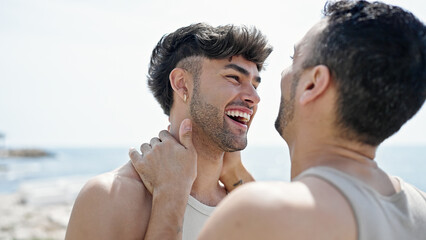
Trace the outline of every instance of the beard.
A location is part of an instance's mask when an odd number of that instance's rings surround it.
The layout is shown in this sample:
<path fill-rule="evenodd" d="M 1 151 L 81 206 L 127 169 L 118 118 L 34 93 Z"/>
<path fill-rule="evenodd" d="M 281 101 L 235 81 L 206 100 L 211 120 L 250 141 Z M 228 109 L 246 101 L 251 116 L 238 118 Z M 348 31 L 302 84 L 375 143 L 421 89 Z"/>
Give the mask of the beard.
<path fill-rule="evenodd" d="M 295 99 L 294 97 L 289 100 L 284 99 L 282 95 L 281 99 L 278 116 L 275 122 L 275 127 L 281 136 L 285 135 L 284 134 L 284 130 L 292 119 L 293 119 L 294 115 L 294 103 Z"/>
<path fill-rule="evenodd" d="M 280 103 L 279 112 L 277 118 L 275 122 L 275 127 L 279 134 L 284 138 L 284 131 L 288 124 L 292 121 L 294 117 L 295 107 L 295 101 L 296 89 L 302 72 L 298 72 L 293 76 L 291 86 L 290 99 L 288 100 L 285 99 L 283 93 L 282 94 Z"/>
<path fill-rule="evenodd" d="M 247 146 L 247 133 L 242 130 L 240 134 L 236 134 L 231 131 L 231 127 L 228 122 L 225 121 L 224 117 L 224 113 L 218 108 L 206 102 L 200 94 L 197 84 L 196 86 L 195 84 L 193 96 L 190 103 L 190 114 L 196 126 L 193 126 L 200 129 L 205 135 L 207 139 L 215 144 L 222 150 L 226 152 L 232 152 L 242 150 Z"/>

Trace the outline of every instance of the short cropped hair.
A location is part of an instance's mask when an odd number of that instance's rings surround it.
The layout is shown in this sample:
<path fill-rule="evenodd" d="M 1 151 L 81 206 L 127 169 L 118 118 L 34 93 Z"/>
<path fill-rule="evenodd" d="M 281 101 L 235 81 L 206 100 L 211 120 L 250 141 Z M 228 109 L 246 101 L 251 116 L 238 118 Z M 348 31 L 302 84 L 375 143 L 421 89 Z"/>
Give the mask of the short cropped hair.
<path fill-rule="evenodd" d="M 341 127 L 343 137 L 374 146 L 378 145 L 394 133 L 419 110 L 425 101 L 426 91 L 426 32 L 425 25 L 412 14 L 398 7 L 378 2 L 369 3 L 365 1 L 340 1 L 326 4 L 324 11 L 327 22 L 325 30 L 316 37 L 311 55 L 303 64 L 304 69 L 318 65 L 326 65 L 329 69 L 338 89 L 336 113 L 336 125 Z"/>
<path fill-rule="evenodd" d="M 201 69 L 200 57 L 212 59 L 224 59 L 239 55 L 256 64 L 258 70 L 260 71 L 263 67 L 264 62 L 272 51 L 272 47 L 268 43 L 266 37 L 258 30 L 254 27 L 250 28 L 243 26 L 239 26 L 229 25 L 214 27 L 204 23 L 200 23 L 180 28 L 174 32 L 163 36 L 152 52 L 148 74 L 148 85 L 154 96 L 161 106 L 166 115 L 170 115 L 170 110 L 173 103 L 173 91 L 169 79 L 169 74 L 178 64 L 193 74 L 197 75 Z"/>

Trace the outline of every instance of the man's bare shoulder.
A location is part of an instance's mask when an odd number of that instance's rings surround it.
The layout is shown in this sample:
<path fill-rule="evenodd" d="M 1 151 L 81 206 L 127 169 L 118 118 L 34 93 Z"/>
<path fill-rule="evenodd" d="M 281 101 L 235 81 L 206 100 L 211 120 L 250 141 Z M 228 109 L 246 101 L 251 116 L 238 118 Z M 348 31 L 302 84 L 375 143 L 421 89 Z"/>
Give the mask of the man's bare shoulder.
<path fill-rule="evenodd" d="M 111 203 L 116 204 L 131 204 L 135 201 L 141 202 L 142 201 L 150 200 L 150 195 L 139 177 L 130 162 L 117 169 L 97 176 L 89 180 L 85 185 L 77 198 L 91 197 L 103 199 L 102 203 L 109 204 Z"/>
<path fill-rule="evenodd" d="M 354 235 L 353 239 L 356 238 L 356 227 L 350 207 L 342 196 L 332 186 L 318 179 L 307 178 L 302 181 L 289 183 L 283 182 L 259 182 L 247 184 L 229 195 L 218 207 L 202 232 L 200 239 L 306 239 L 352 239 L 348 236 Z M 342 227 L 345 232 L 343 237 L 341 230 L 333 231 L 337 227 Z M 345 227 L 352 224 L 353 226 Z"/>
<path fill-rule="evenodd" d="M 92 190 L 98 190 L 102 192 L 108 192 L 112 197 L 116 196 L 113 194 L 117 191 L 138 190 L 145 192 L 147 191 L 137 173 L 130 162 L 128 162 L 119 168 L 112 171 L 96 176 L 88 181 L 82 189 L 82 193 Z"/>
<path fill-rule="evenodd" d="M 139 178 L 131 163 L 128 163 L 113 171 L 96 176 L 87 182 L 80 192 L 75 202 L 67 231 L 67 239 L 87 239 L 92 238 L 115 239 L 128 237 L 141 238 L 145 232 L 149 219 L 151 208 L 152 197 Z"/>

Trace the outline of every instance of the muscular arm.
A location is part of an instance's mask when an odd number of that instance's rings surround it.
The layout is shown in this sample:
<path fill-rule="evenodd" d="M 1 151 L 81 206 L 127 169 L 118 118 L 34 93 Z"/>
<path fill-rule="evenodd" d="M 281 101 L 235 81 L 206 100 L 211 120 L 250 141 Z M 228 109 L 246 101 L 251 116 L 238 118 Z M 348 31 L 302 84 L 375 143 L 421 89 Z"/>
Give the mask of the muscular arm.
<path fill-rule="evenodd" d="M 281 210 L 279 199 L 274 192 L 264 189 L 264 183 L 251 184 L 251 183 L 238 188 L 224 199 L 207 222 L 204 228 L 201 232 L 198 239 L 206 240 L 215 239 L 287 239 L 279 234 L 282 228 L 284 223 L 277 212 Z M 281 226 L 277 227 L 278 221 Z"/>
<path fill-rule="evenodd" d="M 197 154 L 192 142 L 192 129 L 190 120 L 184 120 L 181 125 L 179 132 L 179 143 L 166 131 L 161 131 L 158 138 L 151 139 L 150 144 L 142 144 L 141 149 L 142 155 L 138 153 L 135 149 L 131 149 L 129 153 L 133 165 L 147 189 L 151 192 L 153 197 L 152 212 L 147 232 L 145 239 L 182 239 L 183 219 L 190 191 L 197 174 Z"/>
<path fill-rule="evenodd" d="M 150 218 L 145 240 L 151 239 L 155 240 L 156 239 L 182 239 L 183 218 L 185 211 L 186 206 L 188 199 L 189 193 L 177 194 L 171 194 L 164 192 L 162 193 L 154 193 L 153 198 L 152 213 Z"/>
<path fill-rule="evenodd" d="M 132 177 L 132 167 L 131 164 L 127 164 L 119 170 L 98 176 L 88 182 L 81 191 L 75 202 L 67 229 L 66 238 L 68 240 L 79 239 L 143 239 L 147 227 L 151 209 L 151 196 L 138 178 Z M 137 177 L 136 172 L 133 175 Z"/>

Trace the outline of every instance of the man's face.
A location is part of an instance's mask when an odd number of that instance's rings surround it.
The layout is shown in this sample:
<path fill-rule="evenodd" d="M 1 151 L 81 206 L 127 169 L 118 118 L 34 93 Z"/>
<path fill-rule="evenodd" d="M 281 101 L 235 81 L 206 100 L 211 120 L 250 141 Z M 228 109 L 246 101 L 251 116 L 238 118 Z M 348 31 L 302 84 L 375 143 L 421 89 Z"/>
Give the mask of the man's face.
<path fill-rule="evenodd" d="M 284 70 L 281 75 L 281 95 L 282 93 L 278 116 L 275 123 L 275 128 L 283 138 L 287 141 L 291 134 L 290 130 L 294 128 L 293 126 L 296 108 L 297 108 L 295 101 L 296 97 L 296 92 L 300 78 L 301 78 L 304 71 L 303 65 L 306 60 L 311 54 L 316 37 L 326 26 L 326 20 L 322 20 L 311 28 L 306 34 L 303 39 L 296 44 L 294 48 L 293 61 L 292 65 Z"/>
<path fill-rule="evenodd" d="M 275 122 L 275 128 L 283 138 L 285 136 L 284 132 L 289 123 L 293 120 L 294 116 L 295 106 L 295 98 L 297 85 L 299 81 L 300 75 L 300 71 L 295 73 L 292 66 L 287 68 L 282 72 L 281 77 L 281 90 L 282 94 L 280 103 L 279 112 L 277 118 Z"/>
<path fill-rule="evenodd" d="M 213 60 L 207 59 L 203 59 L 202 70 L 199 79 L 194 79 L 194 90 L 190 105 L 190 113 L 193 119 L 194 124 L 194 128 L 198 128 L 206 137 L 224 151 L 236 151 L 244 149 L 247 144 L 247 132 L 257 108 L 260 99 L 256 91 L 256 89 L 260 82 L 259 72 L 255 63 L 246 60 L 240 56 L 235 56 L 229 59 Z"/>
<path fill-rule="evenodd" d="M 278 116 L 275 123 L 275 128 L 283 138 L 287 140 L 289 133 L 287 130 L 289 125 L 294 118 L 295 112 L 295 104 L 296 90 L 301 76 L 302 70 L 302 65 L 304 58 L 302 60 L 302 55 L 303 53 L 300 49 L 301 44 L 303 41 L 295 46 L 293 55 L 292 57 L 293 61 L 292 65 L 283 70 L 281 74 L 281 98 L 279 111 Z"/>

